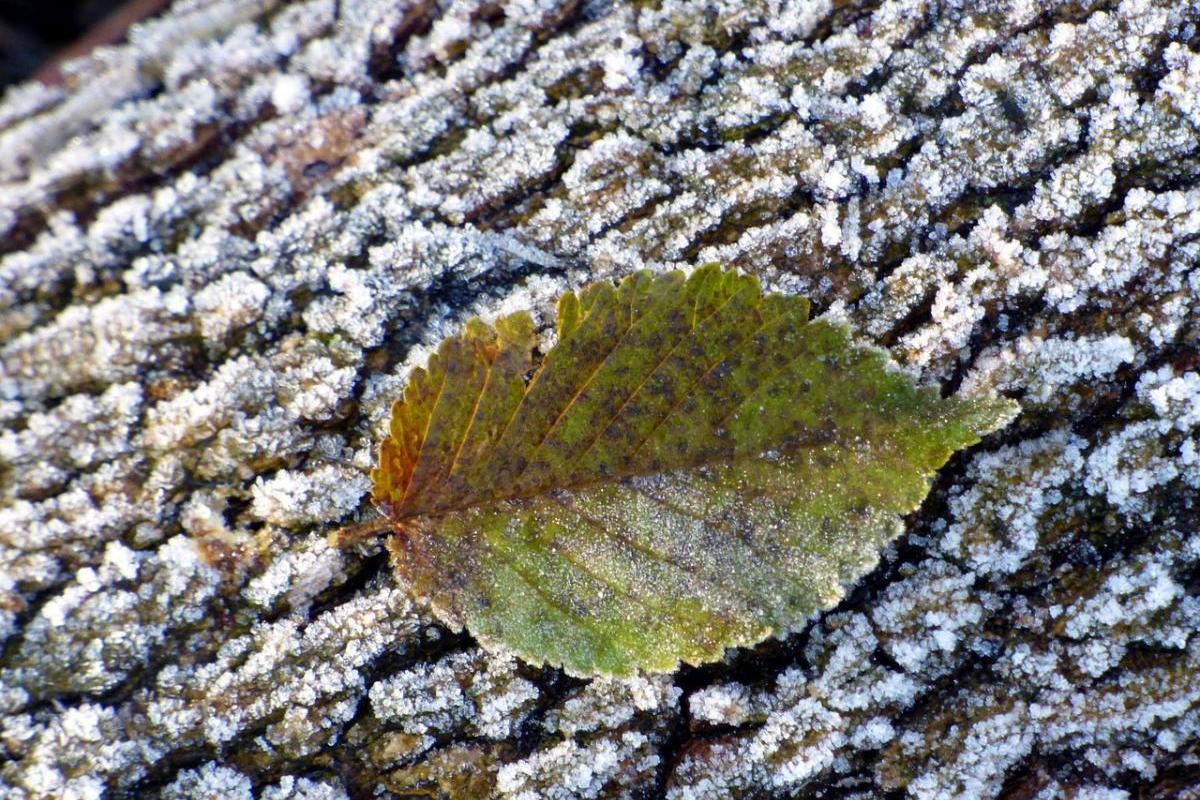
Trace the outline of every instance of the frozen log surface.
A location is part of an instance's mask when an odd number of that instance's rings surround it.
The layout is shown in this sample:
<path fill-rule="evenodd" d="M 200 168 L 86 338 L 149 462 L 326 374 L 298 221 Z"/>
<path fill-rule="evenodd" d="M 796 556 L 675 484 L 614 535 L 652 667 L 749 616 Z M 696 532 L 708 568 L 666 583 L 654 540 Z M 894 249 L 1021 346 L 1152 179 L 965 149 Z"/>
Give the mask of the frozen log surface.
<path fill-rule="evenodd" d="M 881 2 L 460 2 L 187 0 L 74 67 L 65 88 L 15 87 L 0 102 L 0 794 L 13 798 L 323 798 L 429 795 L 517 798 L 664 797 L 1196 797 L 1200 783 L 1200 179 L 1200 8 L 1178 0 L 965 3 Z M 663 678 L 585 682 L 493 655 L 431 623 L 396 584 L 378 547 L 333 553 L 324 534 L 354 517 L 389 404 L 429 345 L 470 315 L 532 306 L 542 318 L 562 288 L 634 270 L 712 262 L 732 263 L 849 321 L 927 383 L 993 388 L 1023 401 L 1017 423 L 949 463 L 899 543 L 839 607 L 788 638 Z"/>

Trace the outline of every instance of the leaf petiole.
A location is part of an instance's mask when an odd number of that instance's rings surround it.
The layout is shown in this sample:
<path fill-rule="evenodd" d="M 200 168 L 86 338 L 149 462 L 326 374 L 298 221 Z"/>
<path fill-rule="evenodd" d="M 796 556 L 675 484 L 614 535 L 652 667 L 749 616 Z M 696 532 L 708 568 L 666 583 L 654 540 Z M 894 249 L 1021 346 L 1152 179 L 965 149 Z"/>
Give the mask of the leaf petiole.
<path fill-rule="evenodd" d="M 328 539 L 331 546 L 336 547 L 346 547 L 368 541 L 384 534 L 392 532 L 396 526 L 393 521 L 385 517 L 381 517 L 343 527 L 330 533 Z"/>

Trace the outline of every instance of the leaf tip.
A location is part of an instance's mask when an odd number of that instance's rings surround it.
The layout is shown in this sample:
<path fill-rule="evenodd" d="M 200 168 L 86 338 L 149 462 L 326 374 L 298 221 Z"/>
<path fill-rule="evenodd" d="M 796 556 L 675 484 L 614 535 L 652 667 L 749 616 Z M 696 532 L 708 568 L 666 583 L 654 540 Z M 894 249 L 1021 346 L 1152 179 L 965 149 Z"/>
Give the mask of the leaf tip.
<path fill-rule="evenodd" d="M 1017 401 L 1000 395 L 981 394 L 960 396 L 965 408 L 965 423 L 979 439 L 1005 428 L 1019 416 L 1022 408 Z"/>

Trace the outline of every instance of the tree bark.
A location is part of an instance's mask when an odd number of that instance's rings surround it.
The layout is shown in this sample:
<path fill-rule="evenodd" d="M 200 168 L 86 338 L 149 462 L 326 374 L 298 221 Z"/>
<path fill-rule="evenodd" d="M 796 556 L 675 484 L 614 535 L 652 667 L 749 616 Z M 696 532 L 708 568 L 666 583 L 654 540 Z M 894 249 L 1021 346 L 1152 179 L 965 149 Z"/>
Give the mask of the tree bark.
<path fill-rule="evenodd" d="M 192 0 L 132 29 L 127 42 L 68 65 L 63 87 L 16 86 L 0 102 L 0 794 L 13 798 L 671 797 L 1200 797 L 1200 180 L 1200 7 L 1176 0 L 1093 2 L 589 2 Z M 409 369 L 468 317 L 530 307 L 545 326 L 558 293 L 590 281 L 718 261 L 758 275 L 770 289 L 806 295 L 932 386 L 1001 392 L 1022 402 L 1018 421 L 950 461 L 879 566 L 834 608 L 793 634 L 672 675 L 586 682 L 480 649 L 469 636 L 440 629 L 393 576 L 378 542 L 331 550 L 325 537 L 364 507 L 373 453 Z"/>

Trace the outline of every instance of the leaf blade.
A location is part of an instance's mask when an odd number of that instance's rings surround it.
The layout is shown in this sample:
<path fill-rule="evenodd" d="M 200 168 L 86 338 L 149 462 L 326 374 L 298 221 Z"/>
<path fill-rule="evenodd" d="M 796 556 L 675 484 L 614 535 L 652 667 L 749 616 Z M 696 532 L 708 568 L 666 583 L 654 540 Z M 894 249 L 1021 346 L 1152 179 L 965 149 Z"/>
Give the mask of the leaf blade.
<path fill-rule="evenodd" d="M 931 475 L 953 452 L 1007 422 L 1016 411 L 1010 400 L 940 397 L 892 368 L 886 352 L 853 344 L 848 328 L 809 318 L 807 300 L 762 293 L 755 279 L 709 265 L 690 275 L 635 273 L 616 287 L 595 283 L 559 299 L 558 342 L 534 368 L 534 329 L 528 314 L 505 317 L 491 326 L 473 319 L 459 336 L 445 340 L 393 409 L 391 435 L 381 445 L 372 498 L 397 526 L 388 544 L 397 573 L 453 628 L 468 627 L 484 644 L 502 644 L 530 661 L 555 663 L 579 675 L 658 671 L 717 658 L 725 647 L 749 645 L 802 624 L 814 611 L 837 602 L 845 586 L 872 566 L 882 545 L 900 531 L 900 518 L 924 499 Z"/>

